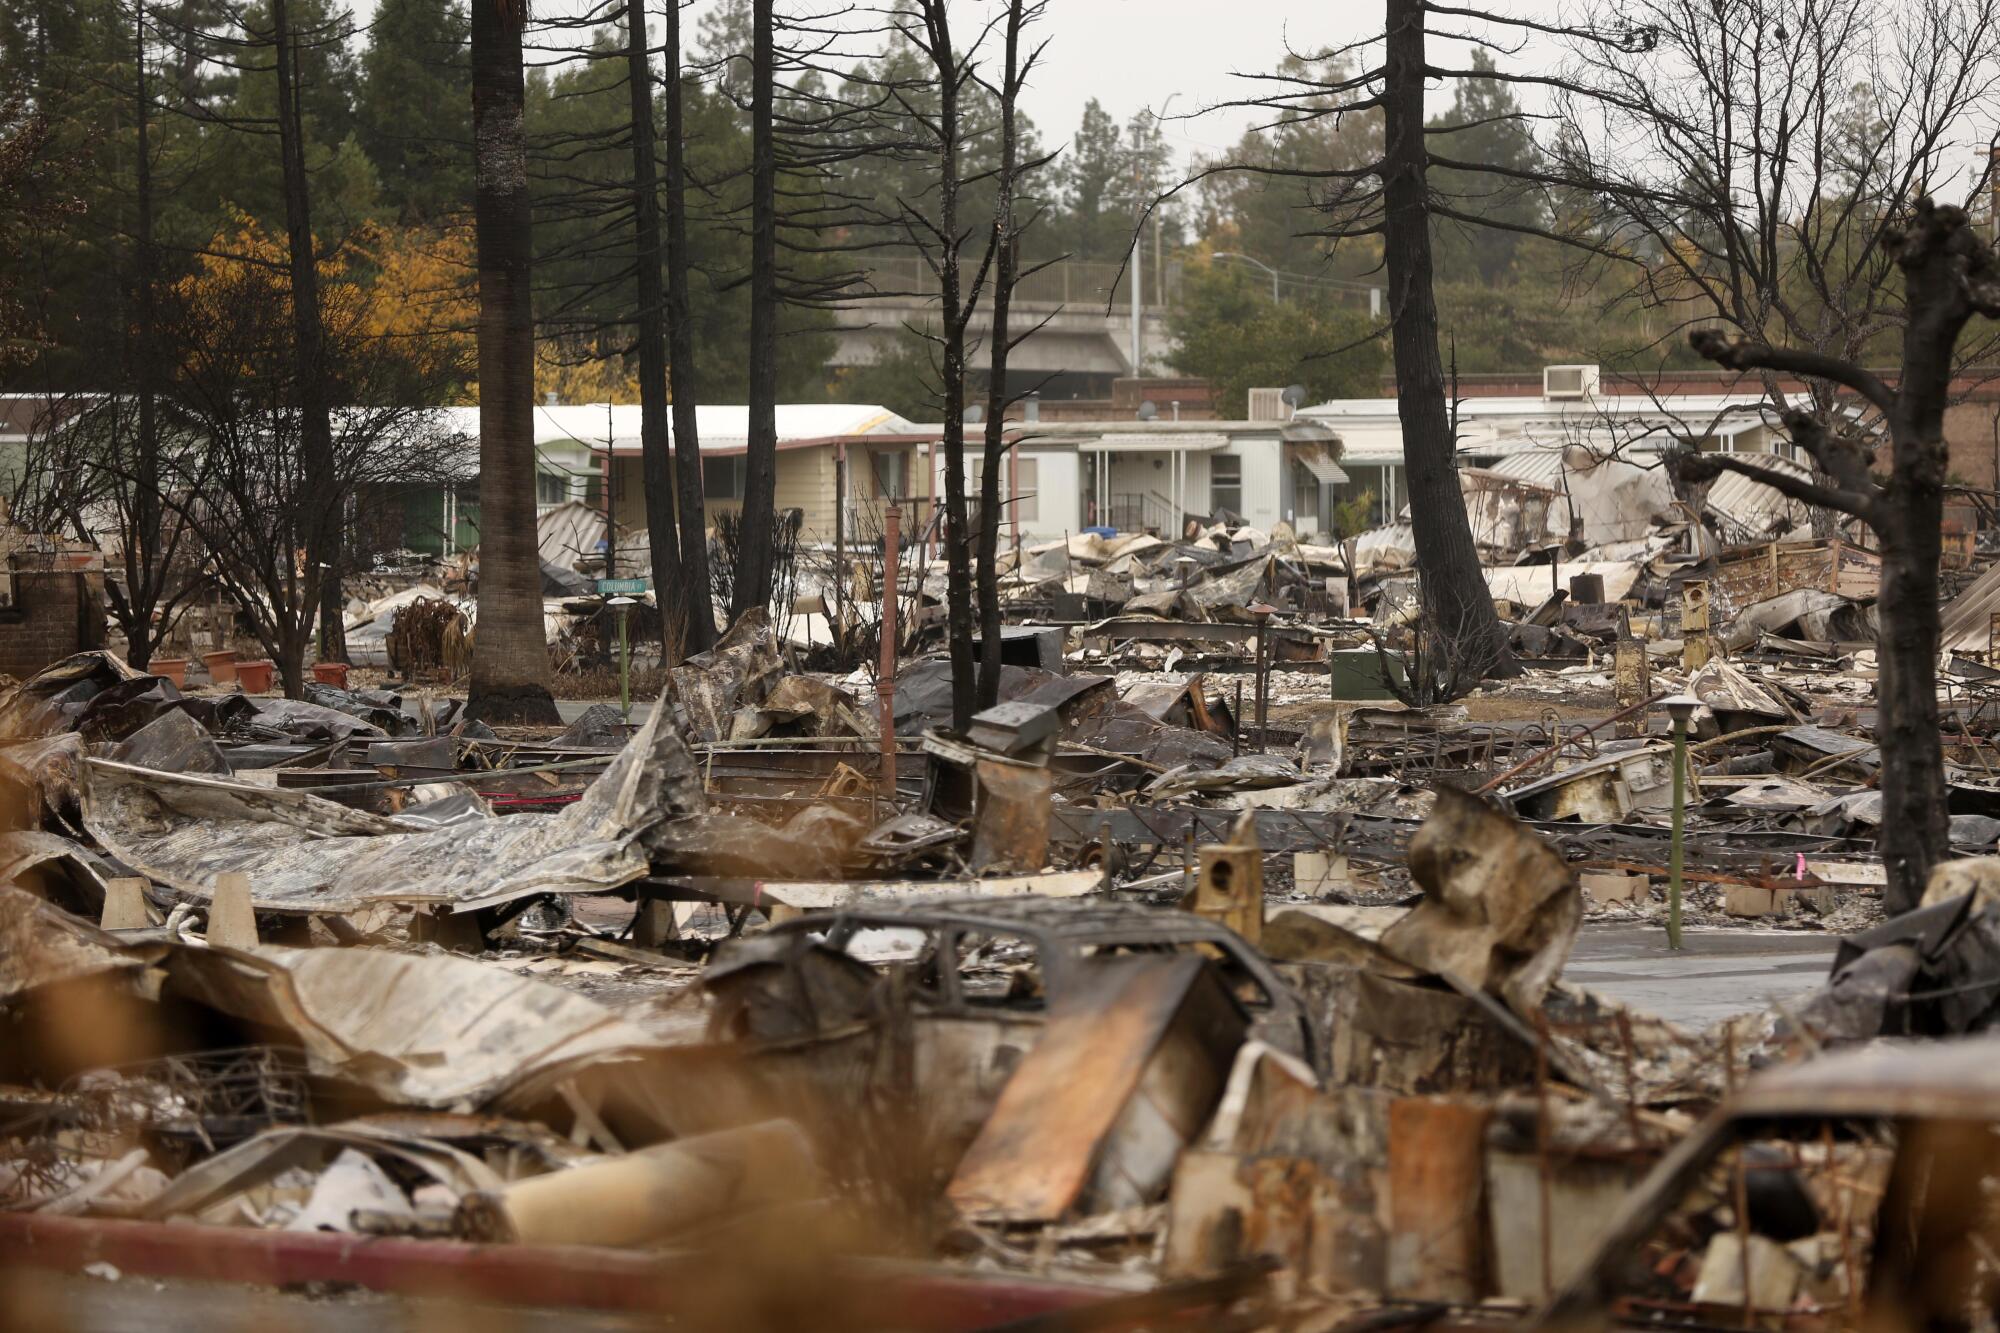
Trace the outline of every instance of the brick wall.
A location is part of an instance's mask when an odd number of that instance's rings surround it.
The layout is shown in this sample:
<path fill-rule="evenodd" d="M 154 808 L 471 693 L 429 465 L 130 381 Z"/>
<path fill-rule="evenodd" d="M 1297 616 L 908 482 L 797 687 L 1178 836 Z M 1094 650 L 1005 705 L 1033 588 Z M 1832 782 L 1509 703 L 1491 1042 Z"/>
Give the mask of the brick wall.
<path fill-rule="evenodd" d="M 25 678 L 57 659 L 105 644 L 105 625 L 101 597 L 84 573 L 24 570 L 13 573 L 14 607 L 0 610 L 0 673 Z"/>

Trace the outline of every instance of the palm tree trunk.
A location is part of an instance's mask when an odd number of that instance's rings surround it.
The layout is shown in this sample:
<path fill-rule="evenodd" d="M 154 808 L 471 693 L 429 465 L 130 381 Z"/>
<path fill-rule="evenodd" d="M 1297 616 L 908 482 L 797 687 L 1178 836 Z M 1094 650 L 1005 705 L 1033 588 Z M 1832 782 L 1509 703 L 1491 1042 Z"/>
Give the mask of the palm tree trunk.
<path fill-rule="evenodd" d="M 560 720 L 548 687 L 550 672 L 543 622 L 535 490 L 531 213 L 526 168 L 522 34 L 525 0 L 472 0 L 470 37 L 475 161 L 475 213 L 479 283 L 478 354 L 480 394 L 480 531 L 478 609 L 468 714 L 483 720 L 551 724 Z"/>

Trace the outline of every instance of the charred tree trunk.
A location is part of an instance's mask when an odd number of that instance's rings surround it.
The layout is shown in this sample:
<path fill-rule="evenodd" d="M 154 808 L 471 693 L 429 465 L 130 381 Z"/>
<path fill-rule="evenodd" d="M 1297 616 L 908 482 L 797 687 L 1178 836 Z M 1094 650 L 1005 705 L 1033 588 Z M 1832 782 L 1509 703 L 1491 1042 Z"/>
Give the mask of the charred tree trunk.
<path fill-rule="evenodd" d="M 312 636 L 310 622 L 293 617 L 280 617 L 276 633 L 269 648 L 284 694 L 293 699 L 303 698 L 305 681 L 305 660 Z"/>
<path fill-rule="evenodd" d="M 1399 414 L 1403 434 L 1410 507 L 1425 622 L 1442 641 L 1434 647 L 1468 684 L 1501 667 L 1506 659 L 1502 634 L 1474 544 L 1460 486 L 1438 343 L 1439 321 L 1435 300 L 1423 100 L 1426 71 L 1424 0 L 1387 0 L 1386 57 L 1382 97 L 1385 139 L 1382 170 L 1384 203 L 1383 231 Z"/>
<path fill-rule="evenodd" d="M 1958 337 L 1976 306 L 1968 299 L 1969 277 L 1984 277 L 1987 315 L 2000 314 L 2000 293 L 1991 255 L 1960 211 L 1920 209 L 1902 258 L 1909 310 L 1900 380 L 1887 420 L 1892 438 L 1891 475 L 1876 505 L 1883 574 L 1877 603 L 1880 622 L 1877 739 L 1880 749 L 1883 810 L 1878 845 L 1889 877 L 1884 899 L 1894 911 L 1918 906 L 1933 864 L 1949 854 L 1949 818 L 1937 697 L 1936 669 L 1940 635 L 1939 586 L 1943 500 L 1948 468 L 1944 423 Z"/>
<path fill-rule="evenodd" d="M 144 671 L 166 623 L 154 624 L 167 572 L 162 554 L 162 514 L 156 402 L 154 285 L 158 277 L 158 257 L 155 249 L 150 152 L 150 106 L 146 80 L 145 12 L 141 7 L 135 15 L 136 232 L 136 316 L 131 364 L 135 374 L 138 417 L 137 465 L 132 487 L 133 537 L 124 554 L 128 598 L 122 603 L 114 597 L 114 606 L 122 606 L 129 662 Z"/>
<path fill-rule="evenodd" d="M 963 76 L 951 39 L 945 0 L 926 0 L 923 6 L 928 54 L 937 79 L 937 215 L 930 261 L 940 289 L 940 357 L 943 465 L 945 485 L 944 543 L 947 562 L 947 638 L 951 668 L 953 729 L 964 732 L 977 709 L 977 665 L 974 654 L 973 585 L 965 470 L 966 342 L 967 309 L 960 263 L 962 239 L 959 224 L 961 151 L 960 100 Z"/>
<path fill-rule="evenodd" d="M 304 567 L 293 606 L 276 609 L 280 616 L 300 620 L 297 653 L 301 657 L 320 602 L 319 586 L 326 576 L 331 534 L 337 531 L 338 511 L 317 273 L 303 142 L 303 119 L 286 0 L 272 0 L 279 130 L 298 399 L 301 416 L 302 476 L 306 495 L 316 502 L 297 506 L 304 519 L 302 538 Z M 286 672 L 286 694 L 295 698 L 302 692 L 302 673 L 295 662 Z"/>
<path fill-rule="evenodd" d="M 682 94 L 680 4 L 673 0 L 665 6 L 666 294 L 671 383 L 671 407 L 676 473 L 675 485 L 685 606 L 683 652 L 691 655 L 712 648 L 716 637 L 708 562 L 703 480 L 697 421 L 698 384 L 687 245 L 687 206 L 684 107 Z"/>
<path fill-rule="evenodd" d="M 997 553 L 1001 511 L 999 477 L 1006 455 L 1005 413 L 1008 406 L 1007 375 L 1009 361 L 1011 298 L 1019 275 L 1019 249 L 1015 226 L 1015 197 L 1020 150 L 1016 107 L 1021 73 L 1020 31 L 1024 16 L 1020 0 L 1009 6 L 1005 43 L 1005 70 L 1000 89 L 1001 142 L 991 240 L 993 269 L 988 392 L 983 461 L 977 569 L 981 646 L 976 708 L 982 710 L 998 703 L 1002 663 L 1001 612 L 997 575 Z M 1010 494 L 1009 503 L 1018 506 L 1020 497 Z"/>
<path fill-rule="evenodd" d="M 1907 306 L 1900 377 L 1894 390 L 1865 369 L 1832 356 L 1750 342 L 1741 336 L 1700 330 L 1690 339 L 1698 352 L 1728 369 L 1774 371 L 1830 381 L 1849 391 L 1877 412 L 1890 439 L 1891 468 L 1886 478 L 1873 474 L 1876 436 L 1835 435 L 1808 411 L 1787 412 L 1784 423 L 1816 464 L 1815 481 L 1770 472 L 1728 454 L 1692 454 L 1681 461 L 1680 472 L 1697 483 L 1731 471 L 1758 479 L 1794 499 L 1857 517 L 1875 530 L 1882 556 L 1876 734 L 1881 762 L 1882 823 L 1878 843 L 1887 871 L 1885 903 L 1892 913 L 1919 906 L 1933 866 L 1949 852 L 1949 823 L 1936 683 L 1940 630 L 1938 601 L 1942 511 L 1949 459 L 1943 429 L 1958 338 L 1974 313 L 2000 319 L 2000 263 L 1961 210 L 1919 199 L 1908 227 L 1885 237 L 1903 274 Z"/>
<path fill-rule="evenodd" d="M 561 721 L 548 687 L 550 670 L 543 621 L 535 491 L 531 203 L 527 181 L 522 44 L 524 0 L 472 0 L 470 33 L 475 161 L 475 211 L 479 298 L 478 337 L 480 449 L 480 534 L 477 619 L 468 714 L 487 721 L 553 724 Z"/>
<path fill-rule="evenodd" d="M 1936 657 L 1940 634 L 1937 573 L 1941 556 L 1943 444 L 1936 436 L 1937 485 L 1920 484 L 1890 502 L 1885 523 L 1878 531 L 1882 564 L 1877 610 L 1879 623 L 1876 739 L 1880 748 L 1880 788 L 1884 804 L 1877 846 L 1887 870 L 1886 904 L 1891 912 L 1907 911 L 1919 905 L 1932 866 L 1949 853 L 1949 818 L 1937 700 Z M 1921 439 L 1898 429 L 1894 454 L 1931 452 Z M 1918 460 L 1925 471 L 1931 470 L 1928 460 Z"/>
<path fill-rule="evenodd" d="M 349 662 L 344 630 L 345 603 L 342 584 L 344 575 L 346 546 L 343 516 L 344 506 L 336 506 L 336 513 L 329 523 L 319 583 L 318 656 L 321 661 Z"/>
<path fill-rule="evenodd" d="M 655 595 L 661 615 L 663 663 L 678 664 L 685 652 L 688 599 L 681 575 L 668 414 L 668 374 L 662 270 L 662 235 L 655 153 L 651 67 L 648 52 L 644 0 L 628 0 L 628 87 L 631 110 L 640 369 L 642 468 Z"/>
<path fill-rule="evenodd" d="M 752 192 L 747 451 L 741 523 L 731 611 L 732 621 L 750 608 L 769 606 L 774 571 L 778 288 L 775 124 L 775 48 L 773 0 L 754 0 L 752 71 Z"/>

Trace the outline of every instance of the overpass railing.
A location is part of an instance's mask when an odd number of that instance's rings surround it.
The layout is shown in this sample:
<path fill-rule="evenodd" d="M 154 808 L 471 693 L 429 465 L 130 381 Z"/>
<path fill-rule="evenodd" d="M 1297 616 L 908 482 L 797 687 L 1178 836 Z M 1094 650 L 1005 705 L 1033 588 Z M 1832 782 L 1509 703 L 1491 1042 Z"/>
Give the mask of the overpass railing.
<path fill-rule="evenodd" d="M 1044 264 L 1023 278 L 1016 289 L 1015 304 L 1048 310 L 1064 306 L 1080 312 L 1110 308 L 1114 317 L 1128 311 L 1132 287 L 1128 268 L 1116 262 L 1062 259 Z M 856 298 L 877 295 L 932 300 L 939 295 L 939 280 L 927 261 L 916 255 L 877 254 L 862 260 L 860 277 L 849 291 Z M 1379 314 L 1380 296 L 1371 296 L 1370 284 L 1284 272 L 1271 283 L 1274 298 L 1306 305 L 1337 305 Z M 1170 260 L 1157 268 L 1147 254 L 1142 275 L 1144 304 L 1149 311 L 1177 308 L 1181 298 L 1185 266 L 1181 260 Z M 961 262 L 961 290 L 967 290 L 980 268 L 975 260 Z M 1258 273 L 1259 286 L 1268 280 Z"/>
<path fill-rule="evenodd" d="M 1061 306 L 1102 309 L 1109 303 L 1115 312 L 1124 310 L 1130 298 L 1130 277 L 1119 263 L 1065 259 L 1051 262 L 1024 277 L 1016 287 L 1014 299 L 1018 305 Z M 927 261 L 917 256 L 873 256 L 863 263 L 863 277 L 854 287 L 855 294 L 898 294 L 927 299 L 940 295 L 939 279 Z M 1180 261 L 1168 261 L 1164 275 L 1153 272 L 1148 255 L 1143 296 L 1148 308 L 1178 303 L 1182 266 Z M 968 288 L 980 269 L 976 261 L 963 261 L 960 267 L 961 291 Z"/>

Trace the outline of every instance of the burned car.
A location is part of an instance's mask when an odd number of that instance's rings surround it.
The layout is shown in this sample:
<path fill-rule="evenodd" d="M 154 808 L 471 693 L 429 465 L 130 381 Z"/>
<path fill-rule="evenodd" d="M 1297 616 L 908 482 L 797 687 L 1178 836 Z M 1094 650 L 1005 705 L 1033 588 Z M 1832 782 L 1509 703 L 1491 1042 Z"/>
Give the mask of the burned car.
<path fill-rule="evenodd" d="M 851 1159 L 874 1153 L 944 1192 L 962 1217 L 1004 1223 L 1037 1222 L 1161 1200 L 1180 1151 L 1208 1125 L 1240 1051 L 1253 1042 L 1302 1059 L 1319 1046 L 1301 1000 L 1264 957 L 1225 927 L 1190 913 L 1139 905 L 1039 899 L 986 899 L 891 910 L 841 910 L 793 921 L 719 951 L 703 979 L 712 1001 L 711 1040 L 745 1052 L 774 1097 Z"/>
<path fill-rule="evenodd" d="M 2000 1039 L 1980 1038 L 1918 1044 L 1881 1045 L 1825 1056 L 1759 1076 L 1659 1163 L 1531 1326 L 1536 1328 L 1776 1326 L 1895 1329 L 1992 1329 L 2000 1303 Z"/>
<path fill-rule="evenodd" d="M 864 993 L 884 984 L 903 987 L 918 1011 L 935 1016 L 970 1017 L 1000 1013 L 1032 1021 L 1055 1006 L 1096 961 L 1125 954 L 1197 953 L 1214 962 L 1229 993 L 1245 1011 L 1254 1038 L 1305 1061 L 1317 1047 L 1313 1023 L 1298 996 L 1264 956 L 1228 928 L 1201 916 L 1148 905 L 1031 898 L 960 899 L 930 907 L 832 911 L 792 921 L 720 949 L 703 980 L 717 1002 L 709 1034 L 721 1040 L 800 1036 L 837 1017 L 829 1005 L 862 1003 Z"/>

